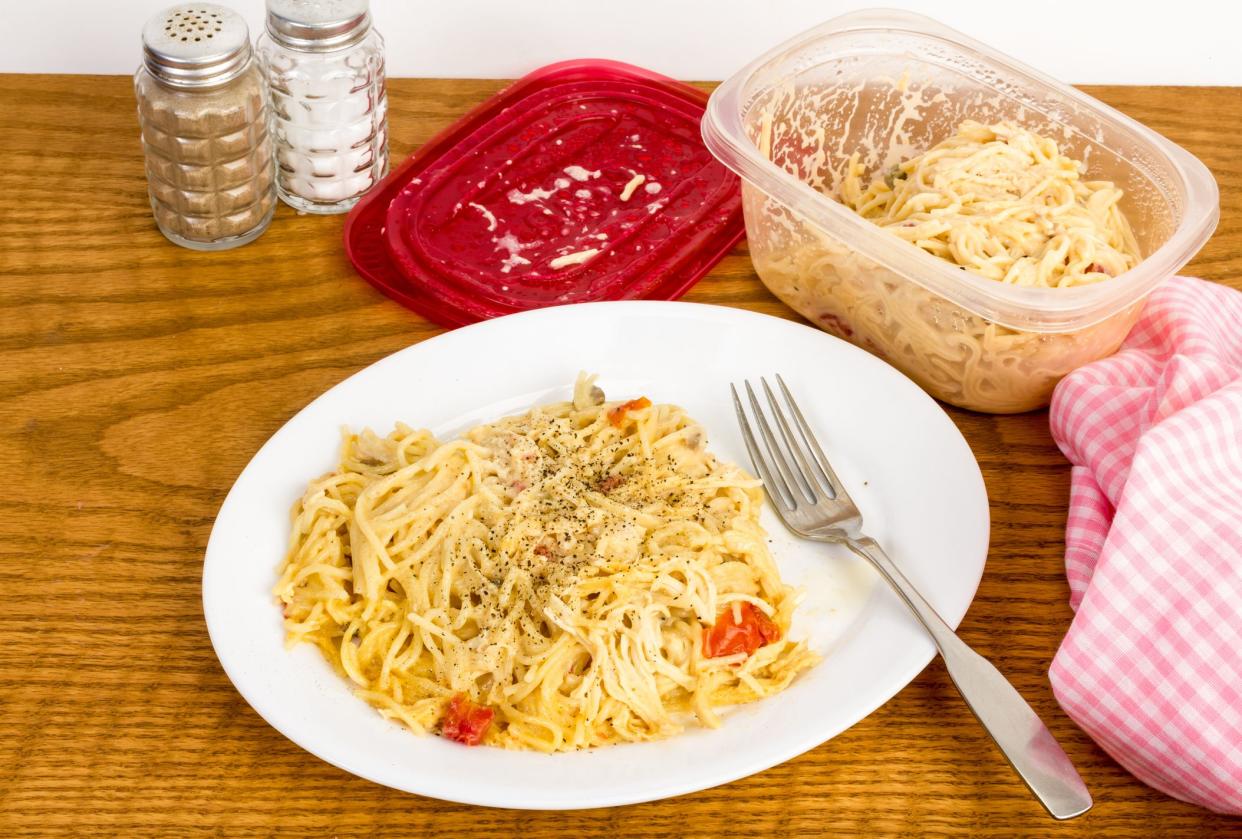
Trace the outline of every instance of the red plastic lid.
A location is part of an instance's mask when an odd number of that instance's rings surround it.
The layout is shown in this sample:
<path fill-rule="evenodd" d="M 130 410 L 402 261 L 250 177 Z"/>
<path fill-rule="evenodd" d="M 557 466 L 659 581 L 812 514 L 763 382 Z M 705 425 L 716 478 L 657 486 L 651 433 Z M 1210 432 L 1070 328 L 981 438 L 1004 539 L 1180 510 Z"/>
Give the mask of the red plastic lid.
<path fill-rule="evenodd" d="M 612 299 L 677 299 L 729 251 L 743 234 L 739 181 L 705 149 L 698 131 L 707 96 L 688 86 L 646 70 L 612 61 L 582 60 L 552 64 L 514 83 L 425 145 L 354 208 L 345 227 L 346 251 L 360 274 L 388 295 L 442 325 L 453 326 L 542 306 Z"/>

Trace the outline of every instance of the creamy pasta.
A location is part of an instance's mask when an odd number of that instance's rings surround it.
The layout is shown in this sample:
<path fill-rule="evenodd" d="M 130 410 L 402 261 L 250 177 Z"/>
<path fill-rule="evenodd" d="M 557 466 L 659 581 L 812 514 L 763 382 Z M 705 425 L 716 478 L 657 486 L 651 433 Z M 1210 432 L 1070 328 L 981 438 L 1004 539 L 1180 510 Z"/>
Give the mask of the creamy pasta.
<path fill-rule="evenodd" d="M 850 158 L 840 192 L 842 202 L 863 217 L 924 250 L 992 280 L 1023 286 L 1066 287 L 1096 282 L 1122 273 L 1138 263 L 1139 249 L 1128 222 L 1118 205 L 1123 192 L 1108 181 L 1082 180 L 1082 164 L 1060 153 L 1056 142 L 1010 122 L 986 125 L 966 120 L 955 135 L 894 168 L 887 176 L 862 187 L 863 172 L 857 152 Z"/>
<path fill-rule="evenodd" d="M 959 267 L 999 282 L 1032 287 L 1062 288 L 1104 281 L 1138 264 L 1139 248 L 1118 203 L 1123 193 L 1109 182 L 1082 180 L 1082 165 L 1060 153 L 1055 142 L 1009 122 L 987 126 L 968 121 L 949 139 L 905 161 L 864 186 L 864 172 L 855 153 L 844 164 L 835 198 L 887 231 Z M 758 273 L 777 296 L 816 324 L 887 359 L 940 399 L 972 409 L 1003 413 L 1045 406 L 1057 381 L 1075 367 L 1115 351 L 1137 316 L 1137 305 L 1096 325 L 1073 332 L 1037 333 L 1011 329 L 966 311 L 798 220 L 752 188 L 743 187 L 747 218 L 764 219 L 750 230 L 751 252 Z"/>
<path fill-rule="evenodd" d="M 293 534 L 277 587 L 289 644 L 312 643 L 378 712 L 420 733 L 435 732 L 463 743 L 557 751 L 676 735 L 689 720 L 717 726 L 721 707 L 777 693 L 818 659 L 803 642 L 788 637 L 796 596 L 781 580 L 758 522 L 763 490 L 757 480 L 708 452 L 702 429 L 678 407 L 635 400 L 608 403 L 589 377 L 579 377 L 573 399 L 472 429 L 460 439 L 440 444 L 430 433 L 400 425 L 388 436 L 346 433 L 339 468 L 312 482 L 293 512 Z"/>

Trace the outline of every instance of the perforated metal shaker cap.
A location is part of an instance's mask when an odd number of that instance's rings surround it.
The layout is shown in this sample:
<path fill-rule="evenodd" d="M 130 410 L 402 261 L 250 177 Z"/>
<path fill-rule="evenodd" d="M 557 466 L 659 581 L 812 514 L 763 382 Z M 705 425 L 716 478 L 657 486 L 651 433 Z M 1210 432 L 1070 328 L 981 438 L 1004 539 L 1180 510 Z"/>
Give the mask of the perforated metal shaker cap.
<path fill-rule="evenodd" d="M 142 34 L 145 65 L 152 75 L 176 87 L 194 88 L 220 85 L 241 74 L 249 62 L 252 52 L 248 29 L 243 18 L 226 7 L 207 3 L 189 3 L 172 7 L 150 18 L 144 26 Z"/>
<path fill-rule="evenodd" d="M 369 0 L 267 0 L 267 30 L 271 37 L 278 42 L 295 49 L 315 52 L 342 49 L 362 40 L 371 28 L 371 18 L 369 12 Z"/>

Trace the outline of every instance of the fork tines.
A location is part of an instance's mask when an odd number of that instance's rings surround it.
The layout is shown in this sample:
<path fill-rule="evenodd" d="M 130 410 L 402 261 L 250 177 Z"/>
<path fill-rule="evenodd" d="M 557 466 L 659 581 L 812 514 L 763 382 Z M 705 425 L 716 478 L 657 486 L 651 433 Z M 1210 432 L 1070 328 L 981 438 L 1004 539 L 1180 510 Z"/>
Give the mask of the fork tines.
<path fill-rule="evenodd" d="M 760 378 L 769 409 L 780 431 L 779 439 L 774 432 L 750 382 L 743 382 L 751 409 L 763 440 L 763 451 L 757 441 L 735 386 L 730 385 L 738 419 L 749 454 L 775 506 L 791 511 L 801 506 L 821 504 L 834 499 L 852 504 L 805 418 L 781 376 L 777 375 L 776 380 L 788 410 L 783 409 L 765 378 Z M 785 413 L 792 415 L 793 425 Z"/>

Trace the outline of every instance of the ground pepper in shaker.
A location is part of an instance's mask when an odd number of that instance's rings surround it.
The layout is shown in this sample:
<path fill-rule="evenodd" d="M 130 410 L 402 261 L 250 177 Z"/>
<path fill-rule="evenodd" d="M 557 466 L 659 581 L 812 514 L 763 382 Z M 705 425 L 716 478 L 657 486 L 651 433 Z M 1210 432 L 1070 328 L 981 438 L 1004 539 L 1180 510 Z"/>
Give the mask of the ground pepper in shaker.
<path fill-rule="evenodd" d="M 257 50 L 271 91 L 278 191 L 282 200 L 301 212 L 336 213 L 347 211 L 386 174 L 388 162 L 384 41 L 372 24 L 367 0 L 267 0 L 267 31 L 258 39 Z"/>
<path fill-rule="evenodd" d="M 265 230 L 276 208 L 274 169 L 268 122 L 267 98 L 262 74 L 253 57 L 247 26 L 241 17 L 227 8 L 203 2 L 175 6 L 149 19 L 142 32 L 144 57 L 134 79 L 152 210 L 159 230 L 174 243 L 197 250 L 222 250 L 251 242 Z"/>

